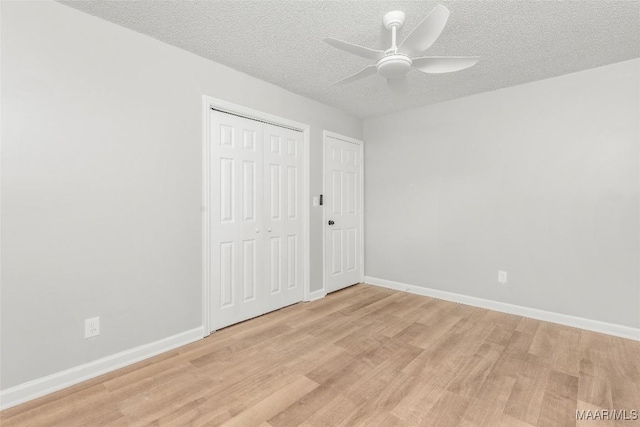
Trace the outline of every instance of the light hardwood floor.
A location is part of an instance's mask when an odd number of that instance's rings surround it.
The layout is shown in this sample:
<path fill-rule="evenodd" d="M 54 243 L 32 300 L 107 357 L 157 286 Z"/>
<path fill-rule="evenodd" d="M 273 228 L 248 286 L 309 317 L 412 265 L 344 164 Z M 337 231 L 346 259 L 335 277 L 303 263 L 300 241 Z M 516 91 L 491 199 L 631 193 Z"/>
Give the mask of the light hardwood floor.
<path fill-rule="evenodd" d="M 312 303 L 301 303 L 225 329 L 195 343 L 0 413 L 2 427 L 21 426 L 231 425 L 236 426 L 397 426 L 575 426 L 577 409 L 640 409 L 640 343 L 549 323 L 366 285 L 357 285 Z M 609 422 L 585 421 L 576 425 L 591 426 L 613 425 L 636 426 L 639 421 Z"/>

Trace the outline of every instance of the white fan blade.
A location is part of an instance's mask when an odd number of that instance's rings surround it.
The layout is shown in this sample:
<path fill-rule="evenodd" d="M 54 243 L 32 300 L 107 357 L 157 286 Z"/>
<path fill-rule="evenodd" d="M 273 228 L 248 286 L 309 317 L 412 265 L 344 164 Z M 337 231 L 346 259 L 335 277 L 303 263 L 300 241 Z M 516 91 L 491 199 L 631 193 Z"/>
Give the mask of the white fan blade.
<path fill-rule="evenodd" d="M 385 52 L 380 50 L 375 50 L 339 40 L 334 38 L 324 38 L 323 40 L 327 43 L 337 48 L 356 55 L 369 59 L 374 60 L 378 60 L 385 56 Z"/>
<path fill-rule="evenodd" d="M 410 56 L 420 54 L 430 47 L 437 39 L 446 25 L 450 13 L 448 9 L 442 5 L 438 5 L 433 10 L 402 42 L 398 48 L 398 52 L 403 53 Z"/>
<path fill-rule="evenodd" d="M 333 84 L 334 85 L 339 85 L 349 83 L 368 76 L 371 75 L 376 74 L 376 65 L 370 65 L 356 73 L 352 75 Z"/>
<path fill-rule="evenodd" d="M 400 93 L 406 93 L 408 90 L 408 81 L 406 76 L 402 76 L 404 77 L 396 78 L 388 78 L 387 81 L 388 86 L 392 91 Z"/>
<path fill-rule="evenodd" d="M 413 58 L 413 67 L 422 72 L 433 74 L 453 72 L 468 68 L 474 65 L 479 61 L 479 57 L 421 57 L 417 58 Z"/>

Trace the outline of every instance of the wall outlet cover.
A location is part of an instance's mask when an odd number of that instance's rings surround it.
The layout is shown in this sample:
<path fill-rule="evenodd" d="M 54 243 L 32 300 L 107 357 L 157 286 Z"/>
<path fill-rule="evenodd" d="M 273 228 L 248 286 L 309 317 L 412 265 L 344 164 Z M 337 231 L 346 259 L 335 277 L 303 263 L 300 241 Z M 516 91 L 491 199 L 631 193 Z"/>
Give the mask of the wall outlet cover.
<path fill-rule="evenodd" d="M 498 279 L 499 283 L 507 283 L 507 272 L 505 271 L 499 271 L 498 274 Z"/>
<path fill-rule="evenodd" d="M 93 317 L 95 318 L 86 319 L 85 322 L 85 338 L 88 338 L 98 336 L 100 333 L 100 318 L 98 317 Z"/>

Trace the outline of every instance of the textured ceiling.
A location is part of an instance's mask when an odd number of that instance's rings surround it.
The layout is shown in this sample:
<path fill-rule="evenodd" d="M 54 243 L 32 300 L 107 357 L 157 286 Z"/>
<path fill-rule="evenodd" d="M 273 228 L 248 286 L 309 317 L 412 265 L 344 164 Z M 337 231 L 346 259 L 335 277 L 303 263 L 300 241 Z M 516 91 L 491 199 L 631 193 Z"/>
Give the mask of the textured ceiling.
<path fill-rule="evenodd" d="M 640 2 L 635 0 L 559 1 L 500 0 L 496 1 L 295 1 L 120 1 L 86 0 L 60 2 L 67 5 L 231 67 L 299 94 L 336 107 L 359 117 L 368 117 L 547 78 L 612 63 L 640 57 Z M 390 45 L 390 33 L 382 25 L 382 16 L 390 10 L 403 10 L 407 17 L 399 36 L 399 41 L 438 4 L 444 4 L 451 12 L 447 26 L 426 55 L 481 56 L 476 67 L 450 74 L 429 75 L 413 70 L 409 73 L 409 94 L 390 93 L 383 78 L 372 76 L 344 86 L 330 86 L 336 81 L 359 70 L 372 62 L 328 46 L 322 39 L 329 36 L 372 48 L 387 49 Z"/>

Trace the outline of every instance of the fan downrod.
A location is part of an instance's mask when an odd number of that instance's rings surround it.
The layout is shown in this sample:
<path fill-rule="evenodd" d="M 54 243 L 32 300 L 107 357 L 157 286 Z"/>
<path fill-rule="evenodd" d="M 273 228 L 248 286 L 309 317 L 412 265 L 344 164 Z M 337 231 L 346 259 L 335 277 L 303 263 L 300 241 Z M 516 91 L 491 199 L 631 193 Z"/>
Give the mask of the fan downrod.
<path fill-rule="evenodd" d="M 409 56 L 397 53 L 398 48 L 396 43 L 397 29 L 401 28 L 405 21 L 405 13 L 401 11 L 392 11 L 385 14 L 383 18 L 383 25 L 392 32 L 392 46 L 385 51 L 386 55 L 376 63 L 377 73 L 384 78 L 398 78 L 406 75 L 412 65 L 412 61 Z"/>

